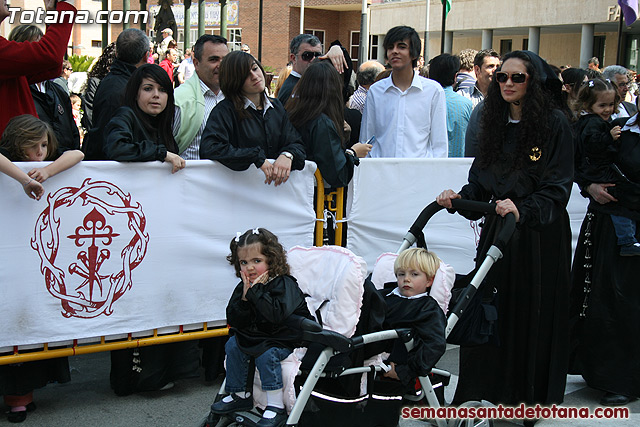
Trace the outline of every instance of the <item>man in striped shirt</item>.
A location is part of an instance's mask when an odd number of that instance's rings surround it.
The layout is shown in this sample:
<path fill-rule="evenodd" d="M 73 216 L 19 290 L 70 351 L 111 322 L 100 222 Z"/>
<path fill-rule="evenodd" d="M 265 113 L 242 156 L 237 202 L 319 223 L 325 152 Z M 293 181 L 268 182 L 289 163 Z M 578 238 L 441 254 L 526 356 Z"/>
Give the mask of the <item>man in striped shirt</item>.
<path fill-rule="evenodd" d="M 221 36 L 204 34 L 196 42 L 193 49 L 193 61 L 195 73 L 175 90 L 175 100 L 176 108 L 174 126 L 174 136 L 178 145 L 180 155 L 186 160 L 193 160 L 200 159 L 199 150 L 201 137 L 208 118 L 215 106 L 224 99 L 224 95 L 220 89 L 219 76 L 219 65 L 228 52 L 227 40 Z"/>

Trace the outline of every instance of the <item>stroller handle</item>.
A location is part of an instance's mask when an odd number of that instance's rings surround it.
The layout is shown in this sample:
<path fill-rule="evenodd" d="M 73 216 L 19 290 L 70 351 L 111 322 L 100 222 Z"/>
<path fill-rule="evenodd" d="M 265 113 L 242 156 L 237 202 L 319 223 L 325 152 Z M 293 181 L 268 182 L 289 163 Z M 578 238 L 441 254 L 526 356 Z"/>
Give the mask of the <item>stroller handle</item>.
<path fill-rule="evenodd" d="M 403 246 L 409 247 L 414 243 L 432 216 L 444 208 L 434 201 L 424 208 L 409 230 L 405 239 Z M 462 199 L 451 199 L 453 210 L 459 211 L 461 210 L 496 215 L 496 204 Z M 502 229 L 496 238 L 494 245 L 503 252 L 506 245 L 514 231 L 516 224 L 514 213 L 509 213 L 504 218 L 504 223 Z"/>

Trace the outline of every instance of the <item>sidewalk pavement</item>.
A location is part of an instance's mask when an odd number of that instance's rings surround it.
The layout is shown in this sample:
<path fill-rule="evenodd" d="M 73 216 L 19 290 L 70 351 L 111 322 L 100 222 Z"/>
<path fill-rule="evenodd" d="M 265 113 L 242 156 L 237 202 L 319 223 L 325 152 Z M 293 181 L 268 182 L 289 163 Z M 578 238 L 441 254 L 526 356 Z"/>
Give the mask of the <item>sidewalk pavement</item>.
<path fill-rule="evenodd" d="M 27 420 L 20 425 L 27 426 L 61 427 L 76 426 L 118 427 L 145 426 L 196 427 L 205 417 L 221 383 L 221 378 L 212 383 L 205 383 L 203 374 L 198 378 L 177 381 L 171 390 L 144 393 L 123 397 L 116 396 L 109 387 L 109 352 L 70 357 L 72 381 L 66 384 L 51 384 L 42 389 L 36 390 L 34 394 L 37 410 L 28 414 Z M 640 400 L 628 404 L 631 416 L 626 420 L 541 420 L 535 426 L 548 427 L 580 426 L 585 427 L 613 426 L 620 427 L 635 427 L 640 425 Z M 569 376 L 563 406 L 596 408 L 602 393 L 588 388 L 580 376 Z M 452 381 L 446 392 L 446 401 L 451 401 L 457 380 L 457 347 L 451 345 L 437 367 L 453 372 Z M 400 420 L 399 427 L 426 427 L 428 423 L 418 420 Z M 522 424 L 497 419 L 493 424 L 497 427 L 509 427 Z M 0 416 L 0 426 L 10 426 L 5 416 Z"/>

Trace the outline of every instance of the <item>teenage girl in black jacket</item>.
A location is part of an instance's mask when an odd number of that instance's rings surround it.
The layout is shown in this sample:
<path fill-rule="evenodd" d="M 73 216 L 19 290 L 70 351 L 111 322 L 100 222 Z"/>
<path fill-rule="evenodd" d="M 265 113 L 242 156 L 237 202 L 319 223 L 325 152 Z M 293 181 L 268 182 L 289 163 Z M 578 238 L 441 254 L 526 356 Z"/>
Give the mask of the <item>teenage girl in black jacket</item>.
<path fill-rule="evenodd" d="M 145 64 L 135 70 L 126 86 L 124 106 L 117 110 L 116 114 L 106 126 L 104 138 L 105 142 L 104 150 L 109 160 L 140 162 L 157 160 L 170 162 L 172 166 L 172 174 L 185 167 L 185 161 L 177 155 L 178 149 L 172 133 L 172 125 L 174 113 L 174 104 L 173 87 L 167 73 L 160 67 L 154 64 Z"/>
<path fill-rule="evenodd" d="M 215 160 L 234 170 L 241 171 L 247 169 L 253 164 L 265 173 L 265 183 L 278 185 L 287 181 L 291 170 L 300 170 L 304 167 L 305 153 L 301 138 L 296 129 L 292 126 L 282 105 L 277 99 L 267 97 L 265 91 L 266 74 L 261 64 L 252 55 L 239 51 L 228 53 L 223 60 L 219 69 L 220 83 L 225 99 L 216 106 L 210 115 L 203 133 L 200 148 L 200 158 Z M 273 164 L 266 159 L 276 159 Z"/>

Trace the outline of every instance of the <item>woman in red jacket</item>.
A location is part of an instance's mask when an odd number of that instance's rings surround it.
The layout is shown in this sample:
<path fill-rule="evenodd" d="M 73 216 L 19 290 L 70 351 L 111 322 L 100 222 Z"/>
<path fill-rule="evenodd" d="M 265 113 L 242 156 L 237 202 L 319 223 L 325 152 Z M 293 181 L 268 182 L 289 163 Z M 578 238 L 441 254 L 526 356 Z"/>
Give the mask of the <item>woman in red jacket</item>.
<path fill-rule="evenodd" d="M 0 134 L 3 132 L 8 122 L 12 117 L 24 114 L 37 115 L 34 103 L 29 88 L 29 84 L 55 78 L 60 75 L 63 58 L 70 36 L 73 25 L 72 20 L 64 18 L 65 23 L 55 23 L 48 26 L 45 36 L 38 42 L 31 43 L 25 42 L 11 42 L 0 36 L 0 81 L 0 100 L 12 102 L 12 108 L 6 108 L 0 109 Z M 50 0 L 44 0 L 45 10 L 70 11 L 75 18 L 76 9 L 70 4 L 62 1 Z M 6 2 L 0 1 L 0 23 L 10 15 Z"/>

